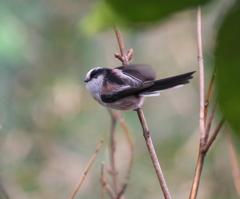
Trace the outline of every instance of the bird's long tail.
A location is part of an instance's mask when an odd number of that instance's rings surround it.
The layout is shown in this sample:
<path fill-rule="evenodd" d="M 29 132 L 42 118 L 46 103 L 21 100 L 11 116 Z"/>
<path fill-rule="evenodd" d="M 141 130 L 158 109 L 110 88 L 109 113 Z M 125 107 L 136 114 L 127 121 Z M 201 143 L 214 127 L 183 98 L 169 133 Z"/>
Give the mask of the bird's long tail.
<path fill-rule="evenodd" d="M 176 87 L 189 83 L 189 80 L 193 78 L 192 74 L 196 72 L 194 71 L 192 72 L 191 72 L 175 76 L 167 78 L 154 81 L 154 85 L 153 85 L 150 87 L 146 88 L 146 92 L 150 92 L 166 90 L 167 89 Z"/>

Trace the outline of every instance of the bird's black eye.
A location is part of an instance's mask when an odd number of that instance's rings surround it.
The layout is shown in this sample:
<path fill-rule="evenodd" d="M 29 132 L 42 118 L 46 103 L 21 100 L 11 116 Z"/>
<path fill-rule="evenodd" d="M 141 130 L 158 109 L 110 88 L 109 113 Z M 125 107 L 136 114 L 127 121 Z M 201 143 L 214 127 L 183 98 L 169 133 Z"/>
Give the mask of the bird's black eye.
<path fill-rule="evenodd" d="M 93 78 L 97 78 L 98 76 L 96 73 L 93 77 Z"/>

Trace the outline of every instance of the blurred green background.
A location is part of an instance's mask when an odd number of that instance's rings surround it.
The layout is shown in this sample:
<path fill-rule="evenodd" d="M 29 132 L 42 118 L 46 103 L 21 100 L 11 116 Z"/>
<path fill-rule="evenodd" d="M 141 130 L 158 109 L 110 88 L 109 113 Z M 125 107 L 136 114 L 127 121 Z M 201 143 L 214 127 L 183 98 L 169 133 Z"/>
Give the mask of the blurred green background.
<path fill-rule="evenodd" d="M 105 139 L 104 144 L 80 190 L 75 198 L 100 198 L 100 172 L 102 160 L 109 166 L 109 136 L 111 120 L 106 109 L 95 102 L 87 92 L 83 81 L 87 72 L 93 67 L 116 67 L 122 65 L 112 54 L 119 52 L 114 30 L 110 25 L 114 20 L 119 24 L 126 48 L 134 48 L 134 55 L 131 63 L 152 65 L 156 72 L 158 79 L 192 71 L 198 71 L 197 55 L 196 20 L 196 6 L 202 3 L 203 46 L 205 66 L 206 91 L 214 68 L 214 54 L 217 32 L 231 7 L 235 6 L 232 1 L 225 0 L 215 1 L 197 1 L 193 3 L 188 1 L 163 3 L 151 0 L 147 8 L 144 4 L 133 2 L 128 4 L 118 1 L 109 0 L 105 2 L 89 0 L 19 0 L 17 1 L 1 1 L 0 14 L 0 103 L 1 107 L 0 162 L 0 184 L 11 199 L 34 199 L 47 198 L 52 199 L 69 198 L 75 187 L 88 161 L 92 155 L 100 139 Z M 188 198 L 195 169 L 199 142 L 199 127 L 198 123 L 199 113 L 198 76 L 197 72 L 189 84 L 181 88 L 162 92 L 160 97 L 148 98 L 143 107 L 152 136 L 172 197 L 180 199 Z M 134 163 L 129 185 L 125 194 L 125 198 L 163 198 L 155 173 L 146 148 L 140 125 L 135 112 L 123 112 L 134 142 Z M 202 199 L 211 198 L 233 199 L 238 197 L 234 187 L 225 136 L 222 132 L 206 157 L 198 198 Z M 127 166 L 128 146 L 121 127 L 117 125 L 117 165 L 122 180 Z M 221 114 L 217 114 L 216 123 L 220 120 Z M 214 85 L 213 102 L 217 90 Z M 2 192 L 0 198 L 6 198 Z M 231 38 L 240 37 L 233 34 Z M 226 100 L 222 100 L 223 108 Z M 227 80 L 232 78 L 230 73 Z M 231 121 L 235 121 L 237 114 Z M 221 85 L 226 85 L 220 80 Z"/>

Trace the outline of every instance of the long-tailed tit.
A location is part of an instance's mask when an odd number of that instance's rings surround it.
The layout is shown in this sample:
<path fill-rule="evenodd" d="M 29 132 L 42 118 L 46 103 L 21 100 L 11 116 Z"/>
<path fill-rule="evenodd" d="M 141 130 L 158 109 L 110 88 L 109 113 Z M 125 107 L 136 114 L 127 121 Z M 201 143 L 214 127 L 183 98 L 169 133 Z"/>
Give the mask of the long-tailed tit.
<path fill-rule="evenodd" d="M 195 71 L 159 80 L 155 80 L 156 76 L 155 73 L 150 66 L 140 65 L 128 65 L 124 66 L 121 66 L 113 69 L 103 68 L 100 67 L 91 69 L 87 74 L 85 80 L 87 89 L 95 100 L 100 104 L 106 107 L 119 110 L 135 110 L 140 109 L 144 101 L 145 97 L 154 96 L 158 96 L 159 92 L 170 88 L 174 88 L 182 86 L 190 82 L 188 81 L 193 78 L 192 75 Z"/>

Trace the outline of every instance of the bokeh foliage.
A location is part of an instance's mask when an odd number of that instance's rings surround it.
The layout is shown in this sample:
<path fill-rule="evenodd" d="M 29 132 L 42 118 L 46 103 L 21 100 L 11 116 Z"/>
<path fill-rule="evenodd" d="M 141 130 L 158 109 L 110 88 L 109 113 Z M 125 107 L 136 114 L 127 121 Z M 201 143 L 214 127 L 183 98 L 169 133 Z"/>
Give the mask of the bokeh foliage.
<path fill-rule="evenodd" d="M 235 131 L 240 137 L 240 94 L 239 90 L 240 86 L 240 28 L 239 24 L 240 16 L 240 9 L 239 2 L 238 0 L 223 23 L 219 31 L 219 34 L 217 39 L 216 58 L 217 74 L 217 78 L 218 82 L 217 83 L 219 90 L 219 101 L 223 112 L 228 121 L 235 130 Z"/>
<path fill-rule="evenodd" d="M 66 1 L 26 0 L 12 1 L 1 1 L 0 16 L 0 81 L 1 125 L 0 153 L 1 157 L 0 168 L 1 186 L 5 188 L 11 198 L 27 199 L 54 198 L 68 198 L 75 186 L 86 164 L 100 139 L 104 137 L 105 143 L 76 198 L 98 198 L 100 194 L 99 176 L 101 160 L 108 162 L 108 147 L 110 120 L 108 113 L 93 100 L 86 91 L 83 80 L 87 71 L 94 67 L 115 67 L 121 64 L 113 58 L 113 53 L 118 52 L 117 42 L 111 25 L 113 21 L 119 23 L 127 48 L 132 47 L 135 53 L 131 63 L 147 63 L 153 66 L 159 78 L 175 75 L 197 69 L 196 46 L 196 6 L 200 3 L 203 7 L 203 36 L 205 48 L 204 52 L 206 63 L 206 80 L 210 79 L 213 68 L 212 46 L 215 40 L 213 32 L 217 30 L 214 21 L 218 17 L 222 19 L 228 10 L 228 6 L 222 6 L 223 14 L 216 9 L 226 1 L 168 1 L 104 1 L 74 0 Z M 144 105 L 144 110 L 165 175 L 173 198 L 187 198 L 193 176 L 198 148 L 198 111 L 197 74 L 186 87 L 162 93 L 160 97 L 148 99 Z M 124 114 L 135 144 L 135 151 L 134 167 L 125 198 L 158 198 L 161 192 L 142 138 L 140 125 L 134 112 L 128 112 Z M 220 138 L 207 158 L 199 194 L 199 198 L 236 198 L 224 140 Z M 117 127 L 117 152 L 119 173 L 124 172 L 128 152 L 122 130 Z M 220 101 L 224 110 L 223 96 L 229 101 L 232 94 L 225 97 L 220 77 L 218 82 Z M 237 44 L 238 35 L 228 39 L 236 39 L 233 44 Z M 238 55 L 232 51 L 227 50 L 229 55 Z M 219 66 L 219 74 L 225 75 L 226 67 L 222 73 Z M 237 31 L 234 27 L 225 31 Z M 219 46 L 222 39 L 220 33 Z M 233 123 L 237 119 L 230 119 Z M 234 68 L 233 74 L 237 74 Z"/>

